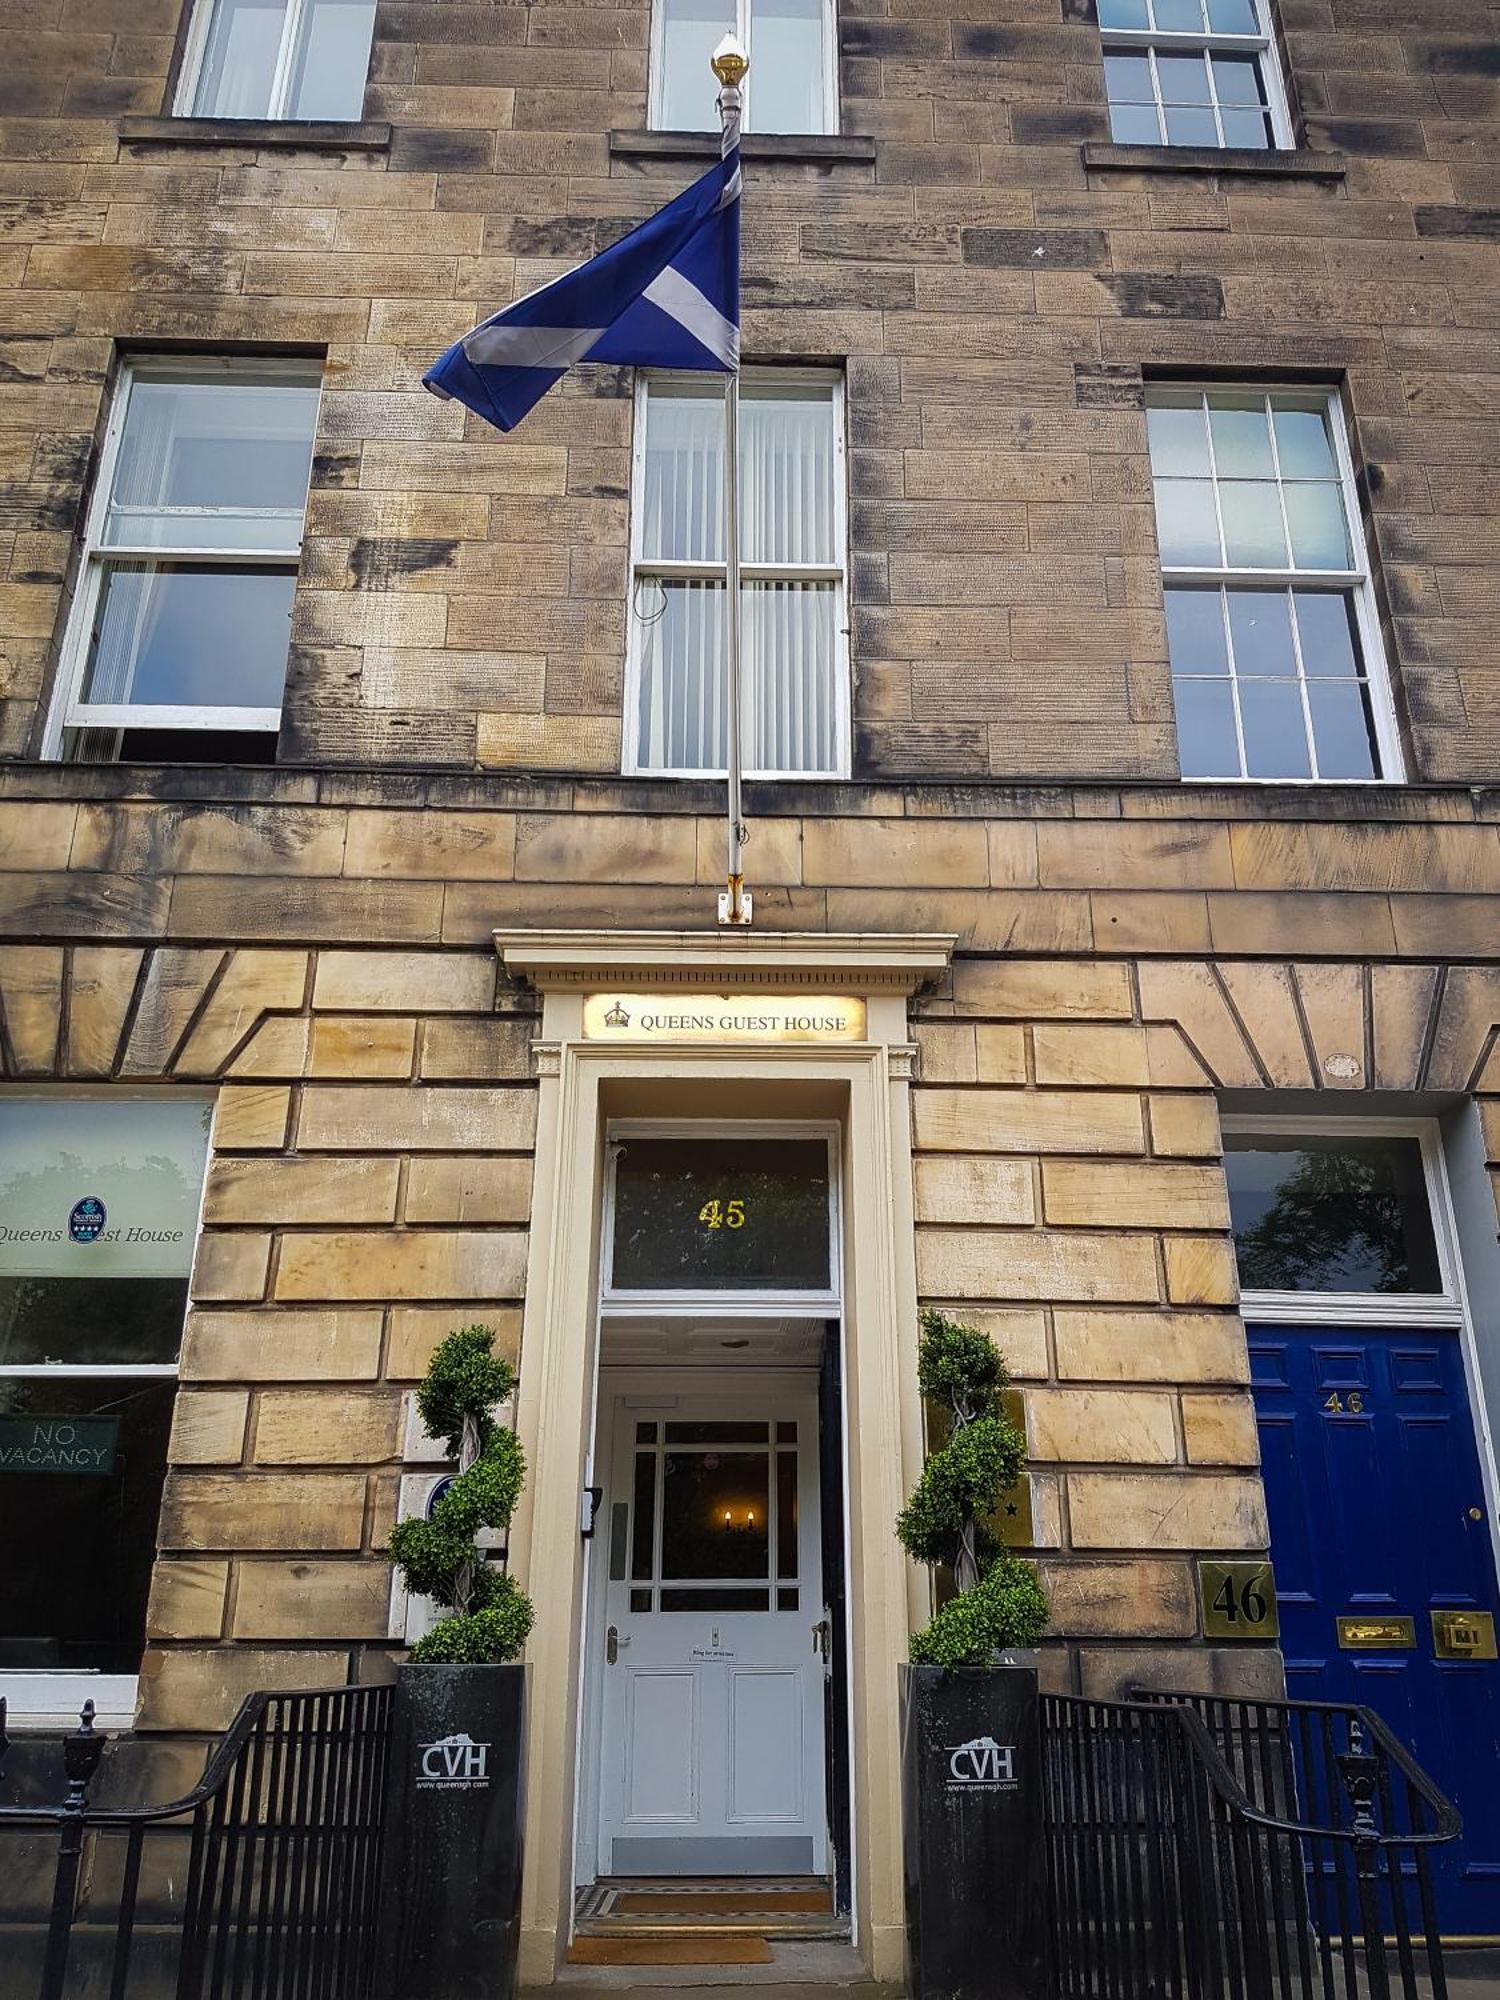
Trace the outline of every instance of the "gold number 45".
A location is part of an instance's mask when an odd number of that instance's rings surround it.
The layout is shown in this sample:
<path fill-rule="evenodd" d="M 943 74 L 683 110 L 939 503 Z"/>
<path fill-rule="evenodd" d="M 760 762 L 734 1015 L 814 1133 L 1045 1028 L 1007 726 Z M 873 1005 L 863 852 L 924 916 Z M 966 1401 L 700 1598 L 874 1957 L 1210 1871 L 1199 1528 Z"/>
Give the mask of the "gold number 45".
<path fill-rule="evenodd" d="M 736 1230 L 744 1227 L 747 1220 L 744 1201 L 739 1198 L 732 1198 L 725 1202 L 715 1199 L 705 1202 L 698 1214 L 698 1220 L 711 1230 L 725 1228 Z"/>
<path fill-rule="evenodd" d="M 1365 1401 L 1361 1391 L 1356 1390 L 1348 1393 L 1347 1398 L 1342 1400 L 1337 1391 L 1330 1393 L 1323 1403 L 1324 1409 L 1334 1413 L 1342 1413 L 1347 1410 L 1351 1414 L 1363 1414 L 1365 1407 Z"/>

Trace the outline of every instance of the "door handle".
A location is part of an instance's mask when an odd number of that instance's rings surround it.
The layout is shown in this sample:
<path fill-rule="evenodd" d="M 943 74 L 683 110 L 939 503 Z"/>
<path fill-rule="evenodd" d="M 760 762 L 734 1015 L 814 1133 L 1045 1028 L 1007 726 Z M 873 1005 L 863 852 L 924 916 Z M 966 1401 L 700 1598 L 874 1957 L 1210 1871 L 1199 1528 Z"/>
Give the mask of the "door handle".
<path fill-rule="evenodd" d="M 611 1625 L 607 1628 L 606 1639 L 606 1653 L 607 1663 L 612 1665 L 617 1663 L 620 1650 L 630 1644 L 630 1635 L 620 1635 L 617 1626 Z"/>
<path fill-rule="evenodd" d="M 812 1626 L 812 1648 L 814 1655 L 820 1658 L 826 1663 L 830 1656 L 831 1628 L 829 1617 L 825 1616 Z"/>

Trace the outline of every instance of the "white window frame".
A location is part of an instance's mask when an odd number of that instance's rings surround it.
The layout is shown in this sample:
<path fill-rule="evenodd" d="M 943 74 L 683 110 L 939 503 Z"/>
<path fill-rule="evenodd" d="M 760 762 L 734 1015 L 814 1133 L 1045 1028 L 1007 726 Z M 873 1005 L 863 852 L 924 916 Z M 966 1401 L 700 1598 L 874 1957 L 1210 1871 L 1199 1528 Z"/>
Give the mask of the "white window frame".
<path fill-rule="evenodd" d="M 308 0 L 288 0 L 267 109 L 247 116 L 243 122 L 323 123 L 327 120 L 300 120 L 287 108 L 292 86 L 295 54 L 308 8 Z M 195 0 L 173 110 L 174 117 L 225 118 L 223 113 L 197 111 L 195 105 L 212 26 L 220 0 Z M 374 38 L 374 17 L 372 13 L 371 42 L 366 55 L 364 86 L 368 89 Z M 362 115 L 364 90 L 360 91 L 360 106 L 351 119 L 330 122 L 357 123 Z"/>
<path fill-rule="evenodd" d="M 138 1708 L 139 1673 L 108 1673 L 68 1669 L 0 1669 L 0 1695 L 8 1704 L 8 1726 L 19 1731 L 41 1731 L 76 1722 L 84 1702 L 94 1701 L 98 1728 L 131 1729 Z M 191 1298 L 191 1277 L 184 1278 L 184 1318 L 176 1361 L 161 1363 L 38 1363 L 7 1363 L 0 1359 L 0 1379 L 161 1379 L 177 1381 L 181 1372 L 181 1350 Z M 135 1100 L 213 1103 L 214 1092 L 133 1090 L 110 1086 L 107 1101 Z M 96 1102 L 107 1094 L 101 1090 L 71 1087 L 54 1090 L 6 1090 L 5 1100 Z M 213 1158 L 213 1138 L 210 1134 L 200 1186 L 190 1270 L 202 1235 L 204 1205 Z M 153 1551 L 153 1571 L 160 1558 L 159 1540 Z"/>
<path fill-rule="evenodd" d="M 823 81 L 824 123 L 817 133 L 772 135 L 814 137 L 837 135 L 840 129 L 840 106 L 838 84 L 837 13 L 834 0 L 821 0 L 823 19 L 824 76 Z M 648 130 L 655 132 L 673 129 L 663 125 L 662 104 L 665 69 L 665 7 L 662 0 L 652 0 L 649 61 Z M 735 34 L 751 56 L 751 67 L 742 86 L 742 128 L 747 137 L 765 136 L 753 122 L 755 76 L 751 24 L 753 0 L 736 0 Z M 710 114 L 700 129 L 708 133 L 716 129 L 711 117 L 715 90 L 711 75 L 705 74 L 705 103 Z"/>
<path fill-rule="evenodd" d="M 1182 784 L 1217 784 L 1398 786 L 1407 780 L 1389 670 L 1382 642 L 1365 531 L 1341 400 L 1336 388 L 1164 379 L 1147 383 L 1146 402 L 1149 408 L 1154 390 L 1169 394 L 1190 390 L 1210 398 L 1218 394 L 1260 395 L 1272 406 L 1313 408 L 1325 412 L 1333 445 L 1348 538 L 1356 566 L 1347 569 L 1265 568 L 1170 564 L 1158 558 L 1163 589 L 1197 584 L 1226 589 L 1313 590 L 1347 594 L 1353 604 L 1380 768 L 1373 777 L 1349 778 L 1259 776 L 1246 772 L 1243 728 L 1237 692 L 1232 709 L 1241 767 L 1240 775 L 1182 776 Z M 1310 762 L 1316 767 L 1316 746 L 1299 649 L 1297 679 Z M 1221 549 L 1224 545 L 1220 489 L 1211 426 L 1207 426 L 1210 476 Z M 1290 541 L 1274 426 L 1270 424 L 1271 446 L 1288 552 Z M 1231 687 L 1237 690 L 1239 678 L 1229 651 Z M 1294 623 L 1293 645 L 1300 647 Z"/>
<path fill-rule="evenodd" d="M 1184 31 L 1099 26 L 1103 53 L 1136 53 L 1148 56 L 1160 137 L 1157 142 L 1166 151 L 1176 150 L 1168 140 L 1156 54 L 1242 55 L 1256 58 L 1264 90 L 1272 135 L 1272 151 L 1296 149 L 1287 90 L 1269 13 L 1269 0 L 1252 0 L 1260 32 L 1250 35 Z M 1221 150 L 1261 150 L 1226 147 L 1217 96 L 1210 73 L 1210 96 Z M 1147 145 L 1149 141 L 1121 142 Z M 1106 84 L 1106 106 L 1110 104 Z"/>
<path fill-rule="evenodd" d="M 260 375 L 307 381 L 315 364 L 302 360 L 160 355 L 127 360 L 115 383 L 96 482 L 88 511 L 80 573 L 61 648 L 57 684 L 42 744 L 43 759 L 62 757 L 66 732 L 75 729 L 140 729 L 276 733 L 280 726 L 282 707 L 91 703 L 80 698 L 101 590 L 110 567 L 130 562 L 195 562 L 207 567 L 298 569 L 305 535 L 306 499 L 297 550 L 215 549 L 105 542 L 104 533 L 132 389 L 139 380 L 232 380 L 248 364 Z M 177 509 L 178 514 L 213 513 L 213 509 Z M 314 450 L 319 419 L 314 415 Z"/>
<path fill-rule="evenodd" d="M 842 560 L 829 564 L 740 564 L 741 583 L 791 581 L 824 582 L 834 586 L 834 761 L 827 769 L 798 771 L 747 768 L 745 778 L 772 781 L 843 779 L 851 774 L 851 683 L 849 625 L 846 385 L 841 370 L 767 366 L 742 369 L 741 379 L 830 386 L 833 430 L 833 547 Z M 648 624 L 636 608 L 640 586 L 653 580 L 723 580 L 725 562 L 646 558 L 643 547 L 646 479 L 647 408 L 652 387 L 703 384 L 704 376 L 682 371 L 637 372 L 634 401 L 622 771 L 627 775 L 709 779 L 726 776 L 723 768 L 661 767 L 642 761 L 638 750 Z"/>

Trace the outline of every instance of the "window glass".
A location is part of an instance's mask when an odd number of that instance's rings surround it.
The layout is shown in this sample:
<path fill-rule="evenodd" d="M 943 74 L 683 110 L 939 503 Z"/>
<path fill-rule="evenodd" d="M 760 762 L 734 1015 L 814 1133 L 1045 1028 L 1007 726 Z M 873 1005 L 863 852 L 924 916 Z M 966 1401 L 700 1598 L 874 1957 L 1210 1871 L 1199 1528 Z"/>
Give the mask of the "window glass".
<path fill-rule="evenodd" d="M 741 560 L 762 572 L 742 582 L 740 616 L 745 767 L 754 774 L 836 773 L 843 760 L 844 560 L 840 542 L 837 407 L 832 382 L 790 379 L 770 370 L 745 376 L 740 399 Z M 636 706 L 630 741 L 635 769 L 709 773 L 723 769 L 726 755 L 724 688 L 727 630 L 724 556 L 722 399 L 678 378 L 652 380 L 645 398 L 643 472 L 637 511 L 631 632 Z"/>
<path fill-rule="evenodd" d="M 748 47 L 751 68 L 743 91 L 745 132 L 817 134 L 830 130 L 828 102 L 832 57 L 828 0 L 656 0 L 656 61 L 652 118 L 657 129 L 706 131 L 718 129 L 717 86 L 709 63 L 715 47 L 727 32 L 735 32 Z"/>
<path fill-rule="evenodd" d="M 657 89 L 657 125 L 662 130 L 710 130 L 717 122 L 717 86 L 709 63 L 714 49 L 723 36 L 735 29 L 737 18 L 735 0 L 656 0 L 660 10 L 660 70 Z"/>
<path fill-rule="evenodd" d="M 772 133 L 817 134 L 828 128 L 825 94 L 828 59 L 825 47 L 826 0 L 752 0 L 751 19 L 752 69 L 750 81 L 752 131 Z"/>
<path fill-rule="evenodd" d="M 761 1452 L 668 1452 L 663 1456 L 662 1548 L 661 1577 L 673 1580 L 765 1579 L 769 1568 L 769 1453 Z"/>
<path fill-rule="evenodd" d="M 689 1139 L 629 1137 L 618 1145 L 615 1174 L 612 1283 L 618 1289 L 739 1289 L 826 1290 L 830 1284 L 828 1148 L 822 1139 L 758 1138 Z"/>
<path fill-rule="evenodd" d="M 1273 98 L 1276 56 L 1255 0 L 1211 0 L 1206 13 L 1201 0 L 1099 0 L 1099 18 L 1112 135 L 1117 142 L 1263 150 L 1277 143 Z M 1215 39 L 1227 36 L 1243 38 L 1238 46 Z M 1275 100 L 1279 113 L 1282 102 L 1277 78 Z"/>
<path fill-rule="evenodd" d="M 195 115 L 222 118 L 353 121 L 361 116 L 369 65 L 376 0 L 200 0 L 208 15 L 191 109 Z"/>
<path fill-rule="evenodd" d="M 1232 1133 L 1225 1135 L 1226 1167 L 1240 1281 L 1245 1289 L 1354 1293 L 1439 1293 L 1442 1286 L 1420 1146 L 1415 1138 L 1392 1136 L 1257 1135 Z"/>
<path fill-rule="evenodd" d="M 262 569 L 227 569 L 169 564 L 111 564 L 101 581 L 91 652 L 86 664 L 80 699 L 95 704 L 278 708 L 284 690 L 296 573 Z"/>
<path fill-rule="evenodd" d="M 1324 395 L 1167 387 L 1149 391 L 1147 424 L 1182 775 L 1188 777 L 1358 781 L 1382 776 L 1380 741 L 1359 607 L 1366 590 L 1362 543 L 1354 528 L 1334 446 L 1330 400 Z"/>
<path fill-rule="evenodd" d="M 171 1368 L 179 1349 L 212 1108 L 190 1100 L 0 1098 L 0 1577 L 0 1668 L 132 1672 L 139 1662 L 174 1394 L 173 1380 L 118 1372 L 147 1366 Z"/>

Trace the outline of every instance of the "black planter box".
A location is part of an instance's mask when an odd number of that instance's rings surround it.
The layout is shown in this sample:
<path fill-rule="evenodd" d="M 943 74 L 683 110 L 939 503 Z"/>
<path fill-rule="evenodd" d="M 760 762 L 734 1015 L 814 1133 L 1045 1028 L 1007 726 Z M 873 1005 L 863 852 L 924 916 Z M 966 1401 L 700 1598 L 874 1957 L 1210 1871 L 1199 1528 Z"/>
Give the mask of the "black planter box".
<path fill-rule="evenodd" d="M 399 1669 L 388 1791 L 381 1992 L 398 2000 L 512 2000 L 517 1982 L 523 1837 L 527 1668 L 522 1665 L 405 1665 Z"/>
<path fill-rule="evenodd" d="M 1046 1984 L 1038 1678 L 1035 1669 L 1020 1667 L 950 1670 L 901 1666 L 903 1840 L 906 1923 L 907 1992 L 915 2000 L 1044 2000 Z"/>

